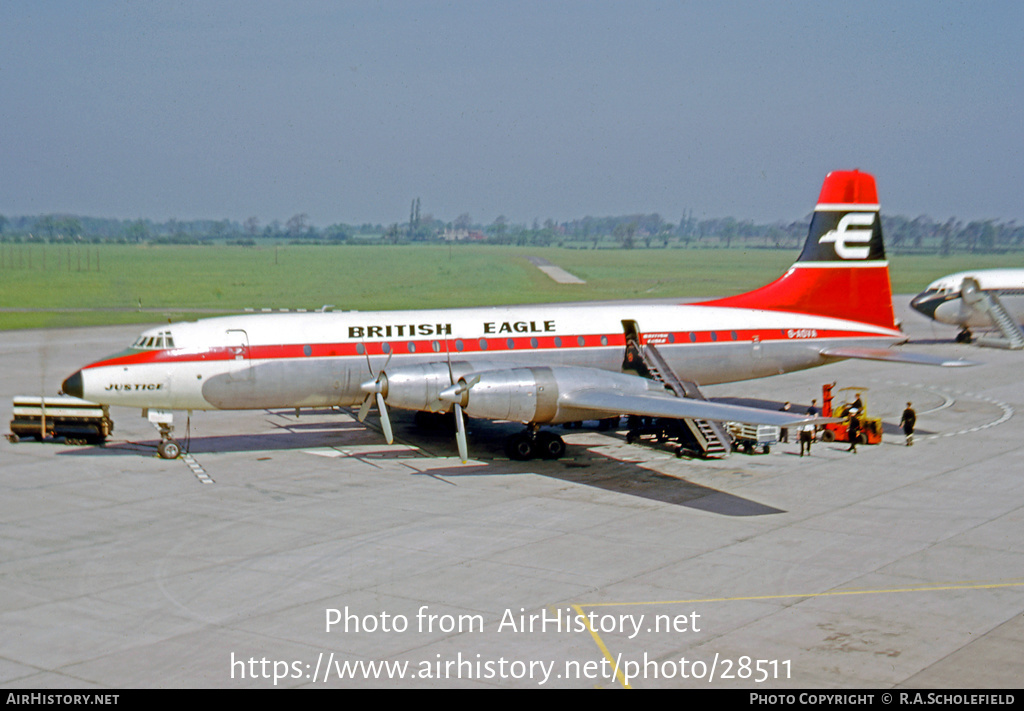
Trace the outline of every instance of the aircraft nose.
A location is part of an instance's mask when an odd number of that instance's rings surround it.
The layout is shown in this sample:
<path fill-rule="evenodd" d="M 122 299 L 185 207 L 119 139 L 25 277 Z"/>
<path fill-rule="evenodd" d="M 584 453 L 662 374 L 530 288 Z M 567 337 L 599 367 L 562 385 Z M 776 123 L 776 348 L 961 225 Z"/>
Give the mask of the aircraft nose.
<path fill-rule="evenodd" d="M 911 307 L 931 319 L 935 319 L 935 313 L 938 306 L 943 301 L 942 298 L 938 297 L 935 291 L 926 291 L 919 294 L 912 299 L 910 303 Z"/>
<path fill-rule="evenodd" d="M 62 393 L 79 398 L 83 398 L 83 378 L 82 371 L 79 370 L 65 380 L 62 385 Z"/>

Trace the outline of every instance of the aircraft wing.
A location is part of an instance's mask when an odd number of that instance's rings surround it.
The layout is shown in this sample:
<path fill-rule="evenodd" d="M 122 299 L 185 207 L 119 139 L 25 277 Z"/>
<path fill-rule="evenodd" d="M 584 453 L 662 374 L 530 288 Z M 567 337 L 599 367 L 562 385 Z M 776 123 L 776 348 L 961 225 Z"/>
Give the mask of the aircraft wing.
<path fill-rule="evenodd" d="M 963 367 L 977 365 L 978 361 L 958 360 L 918 353 L 911 353 L 884 348 L 852 347 L 844 347 L 840 346 L 822 349 L 820 353 L 824 356 L 853 359 L 860 359 L 948 367 Z"/>
<path fill-rule="evenodd" d="M 640 416 L 739 422 L 747 424 L 760 424 L 790 427 L 811 423 L 816 424 L 834 422 L 835 418 L 812 418 L 802 417 L 794 413 L 732 405 L 691 398 L 641 394 L 625 394 L 612 390 L 589 389 L 562 394 L 561 401 L 571 407 L 603 413 L 615 412 Z"/>

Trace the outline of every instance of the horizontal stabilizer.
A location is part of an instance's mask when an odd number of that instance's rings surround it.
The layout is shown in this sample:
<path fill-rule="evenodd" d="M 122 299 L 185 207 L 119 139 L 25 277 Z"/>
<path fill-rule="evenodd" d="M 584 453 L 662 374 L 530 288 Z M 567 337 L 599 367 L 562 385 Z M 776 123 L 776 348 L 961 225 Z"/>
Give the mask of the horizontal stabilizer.
<path fill-rule="evenodd" d="M 824 356 L 842 358 L 872 360 L 901 363 L 949 367 L 962 367 L 978 365 L 978 362 L 959 359 L 955 360 L 941 357 L 918 353 L 912 353 L 883 348 L 851 347 L 830 347 L 819 352 Z"/>
<path fill-rule="evenodd" d="M 799 416 L 794 413 L 732 405 L 696 399 L 667 396 L 626 395 L 614 391 L 589 389 L 562 395 L 562 402 L 576 408 L 606 413 L 616 413 L 642 416 L 681 419 L 697 419 L 771 425 L 783 427 L 795 427 L 802 424 L 834 421 L 830 418 L 808 418 Z"/>

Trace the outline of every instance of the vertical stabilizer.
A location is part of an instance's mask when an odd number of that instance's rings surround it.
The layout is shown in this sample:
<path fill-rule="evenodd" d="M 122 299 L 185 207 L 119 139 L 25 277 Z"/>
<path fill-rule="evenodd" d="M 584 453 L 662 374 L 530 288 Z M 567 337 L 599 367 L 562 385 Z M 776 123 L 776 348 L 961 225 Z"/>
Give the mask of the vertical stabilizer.
<path fill-rule="evenodd" d="M 876 186 L 872 175 L 858 171 L 835 171 L 826 177 L 813 215 L 807 240 L 797 262 L 779 279 L 757 290 L 704 303 L 708 305 L 805 313 L 846 319 L 895 329 L 891 289 L 885 255 Z"/>

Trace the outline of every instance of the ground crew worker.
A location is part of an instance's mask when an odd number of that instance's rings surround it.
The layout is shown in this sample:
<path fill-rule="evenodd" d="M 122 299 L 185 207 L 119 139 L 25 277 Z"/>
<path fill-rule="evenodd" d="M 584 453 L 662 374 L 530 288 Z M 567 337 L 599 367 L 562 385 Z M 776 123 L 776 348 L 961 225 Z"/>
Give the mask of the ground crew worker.
<path fill-rule="evenodd" d="M 850 444 L 850 446 L 847 451 L 851 451 L 856 454 L 856 446 L 860 431 L 860 424 L 858 416 L 856 414 L 852 414 L 849 419 L 848 428 L 848 433 Z"/>
<path fill-rule="evenodd" d="M 912 403 L 907 401 L 907 406 L 902 415 L 900 423 L 906 436 L 906 446 L 912 446 L 913 442 L 913 435 L 916 422 L 916 413 L 912 407 Z"/>
<path fill-rule="evenodd" d="M 815 418 L 820 414 L 820 410 L 817 406 L 817 400 L 812 398 L 810 407 L 808 409 L 807 413 L 810 417 Z M 812 441 L 817 438 L 817 434 L 821 429 L 821 425 L 816 425 L 812 427 Z"/>
<path fill-rule="evenodd" d="M 811 445 L 813 441 L 815 430 L 815 426 L 809 422 L 801 426 L 799 431 L 800 451 L 800 457 L 804 456 L 805 449 L 808 456 L 810 455 L 811 449 Z"/>
<path fill-rule="evenodd" d="M 858 393 L 854 402 L 853 402 L 851 407 L 857 411 L 858 413 L 863 410 L 863 403 L 860 394 Z"/>

